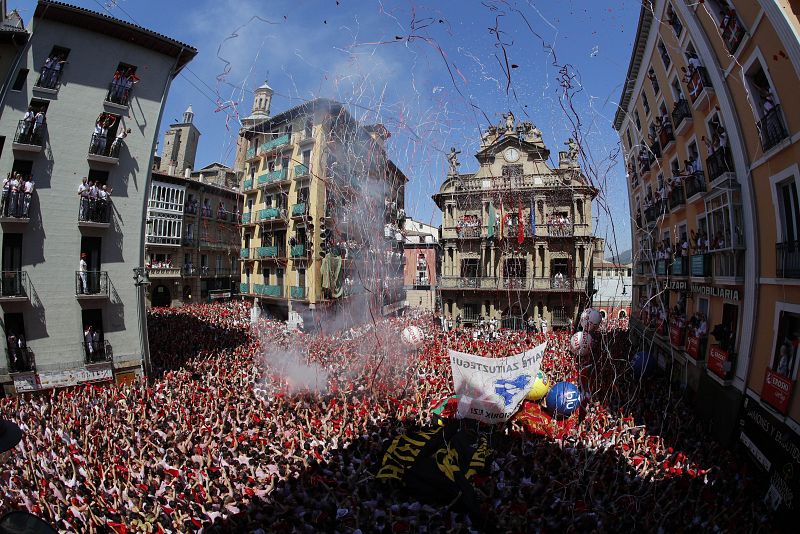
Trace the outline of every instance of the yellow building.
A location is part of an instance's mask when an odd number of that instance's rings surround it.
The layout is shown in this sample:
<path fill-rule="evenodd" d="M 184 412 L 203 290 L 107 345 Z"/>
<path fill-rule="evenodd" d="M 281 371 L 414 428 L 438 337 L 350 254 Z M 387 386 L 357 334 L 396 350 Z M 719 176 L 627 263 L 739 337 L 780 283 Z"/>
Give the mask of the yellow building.
<path fill-rule="evenodd" d="M 673 375 L 698 392 L 698 408 L 712 423 L 716 437 L 725 440 L 732 438 L 741 418 L 746 430 L 741 439 L 760 458 L 769 458 L 772 472 L 785 463 L 755 428 L 747 430 L 749 420 L 765 420 L 796 443 L 800 426 L 800 396 L 794 392 L 800 359 L 796 349 L 800 340 L 800 168 L 800 102 L 791 96 L 800 88 L 799 4 L 783 0 L 686 2 L 677 0 L 643 3 L 633 53 L 615 121 L 626 156 L 632 219 L 635 269 L 634 329 L 664 365 L 673 365 Z M 786 487 L 800 488 L 800 468 L 794 480 L 773 483 L 772 495 L 787 501 Z"/>
<path fill-rule="evenodd" d="M 235 168 L 243 170 L 241 188 L 245 196 L 242 222 L 241 275 L 240 293 L 257 301 L 265 313 L 294 322 L 322 323 L 333 315 L 322 310 L 333 311 L 345 322 L 359 322 L 370 316 L 393 313 L 404 307 L 402 236 L 399 231 L 404 216 L 404 196 L 406 177 L 387 157 L 384 144 L 390 133 L 381 125 L 361 126 L 339 102 L 316 98 L 270 118 L 269 111 L 272 90 L 265 84 L 256 91 L 252 115 L 244 119 L 239 152 L 242 162 Z"/>
<path fill-rule="evenodd" d="M 550 153 L 542 140 L 541 131 L 528 121 L 516 125 L 510 112 L 505 123 L 489 129 L 482 137 L 481 148 L 475 156 L 480 168 L 473 174 L 458 173 L 458 153 L 453 149 L 450 154 L 450 173 L 433 199 L 442 211 L 441 245 L 442 263 L 439 285 L 444 315 L 452 320 L 454 325 L 473 325 L 483 320 L 500 320 L 504 328 L 524 329 L 532 318 L 538 328 L 542 319 L 552 328 L 566 327 L 585 304 L 590 290 L 591 261 L 597 241 L 592 233 L 591 206 L 597 191 L 588 184 L 577 163 L 578 143 L 568 140 L 569 150 L 559 153 L 559 168 L 553 169 L 547 163 Z"/>

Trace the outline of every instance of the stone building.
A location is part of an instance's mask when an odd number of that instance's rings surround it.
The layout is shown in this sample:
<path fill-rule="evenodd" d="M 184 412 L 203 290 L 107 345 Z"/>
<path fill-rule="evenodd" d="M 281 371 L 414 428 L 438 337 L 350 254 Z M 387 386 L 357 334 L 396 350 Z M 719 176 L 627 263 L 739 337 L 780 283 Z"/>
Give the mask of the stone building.
<path fill-rule="evenodd" d="M 159 172 L 165 172 L 171 175 L 183 176 L 187 169 L 193 170 L 200 134 L 193 122 L 194 116 L 191 104 L 184 113 L 181 122 L 172 124 L 165 134 L 164 143 L 160 161 Z"/>
<path fill-rule="evenodd" d="M 39 0 L 34 11 L 27 42 L 4 85 L 0 130 L 4 145 L 0 158 L 0 173 L 32 178 L 35 186 L 27 200 L 10 198 L 0 217 L 3 247 L 0 292 L 3 337 L 8 341 L 6 355 L 0 364 L 0 380 L 8 391 L 29 391 L 115 377 L 128 379 L 148 363 L 143 288 L 132 280 L 133 270 L 144 266 L 144 230 L 148 181 L 158 129 L 171 81 L 197 53 L 192 47 L 143 28 L 100 13 L 54 1 Z M 95 186 L 94 192 L 78 197 L 83 176 Z M 30 107 L 38 118 L 26 122 L 24 116 Z"/>
<path fill-rule="evenodd" d="M 800 443 L 800 396 L 796 392 L 800 355 L 796 349 L 800 341 L 800 144 L 800 103 L 795 97 L 800 80 L 800 26 L 796 1 L 707 0 L 703 3 L 659 0 L 643 4 L 628 73 L 615 122 L 627 160 L 635 265 L 633 328 L 644 349 L 652 351 L 682 384 L 696 391 L 698 412 L 711 423 L 713 436 L 722 441 L 740 439 L 772 476 L 769 498 L 786 517 L 797 518 L 800 462 L 785 451 L 788 443 Z M 696 328 L 693 316 L 705 324 Z M 746 418 L 758 417 L 756 425 Z"/>
<path fill-rule="evenodd" d="M 559 153 L 559 168 L 551 168 L 547 161 L 550 153 L 542 140 L 541 132 L 531 123 L 515 124 L 513 114 L 509 113 L 505 123 L 491 127 L 483 134 L 480 149 L 475 156 L 480 167 L 473 173 L 458 173 L 458 152 L 453 148 L 449 156 L 450 172 L 433 199 L 442 211 L 441 245 L 442 263 L 439 284 L 444 314 L 456 323 L 473 324 L 481 317 L 500 319 L 505 328 L 521 328 L 527 319 L 543 317 L 553 328 L 566 326 L 587 302 L 594 243 L 591 221 L 592 202 L 597 191 L 589 185 L 578 164 L 578 146 L 572 139 L 567 142 L 568 150 Z"/>
<path fill-rule="evenodd" d="M 241 293 L 256 301 L 265 313 L 309 326 L 323 323 L 335 317 L 345 322 L 359 322 L 372 317 L 396 312 L 404 306 L 402 255 L 403 239 L 399 229 L 405 216 L 404 209 L 405 176 L 386 155 L 385 142 L 391 134 L 381 125 L 360 125 L 341 103 L 318 98 L 273 116 L 269 115 L 271 91 L 266 84 L 255 91 L 252 116 L 244 118 L 236 170 L 243 169 L 241 189 L 245 196 L 241 238 Z"/>

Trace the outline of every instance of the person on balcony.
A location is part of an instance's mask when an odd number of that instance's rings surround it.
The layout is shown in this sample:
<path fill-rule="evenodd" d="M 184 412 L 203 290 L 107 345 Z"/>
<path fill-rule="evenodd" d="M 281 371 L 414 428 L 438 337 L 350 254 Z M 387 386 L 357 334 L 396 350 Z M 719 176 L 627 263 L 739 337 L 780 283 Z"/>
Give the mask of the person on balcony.
<path fill-rule="evenodd" d="M 22 187 L 21 185 L 22 200 L 21 217 L 24 218 L 29 218 L 29 210 L 32 197 L 34 189 L 34 182 L 32 176 L 27 176 L 24 180 Z"/>
<path fill-rule="evenodd" d="M 29 138 L 33 130 L 33 126 L 36 114 L 36 113 L 32 107 L 29 107 L 23 117 L 21 126 L 20 135 L 20 142 L 25 143 L 29 142 Z"/>
<path fill-rule="evenodd" d="M 8 212 L 8 216 L 13 217 L 17 217 L 18 215 L 19 190 L 20 184 L 19 177 L 19 173 L 13 172 L 11 178 L 9 185 L 10 191 Z"/>
<path fill-rule="evenodd" d="M 131 67 L 127 72 L 123 80 L 122 85 L 122 102 L 127 104 L 129 101 L 132 89 L 135 84 L 139 82 L 140 78 L 136 75 L 135 71 Z"/>
<path fill-rule="evenodd" d="M 97 330 L 93 330 L 91 338 L 93 352 L 95 357 L 102 359 L 104 355 L 103 345 L 101 339 L 101 333 Z"/>
<path fill-rule="evenodd" d="M 108 222 L 109 218 L 109 213 L 111 205 L 111 194 L 113 190 L 104 183 L 98 191 L 96 222 Z"/>
<path fill-rule="evenodd" d="M 40 137 L 43 132 L 46 121 L 45 111 L 43 109 L 39 109 L 36 113 L 34 118 L 33 131 L 33 138 L 38 142 L 42 141 Z"/>
<path fill-rule="evenodd" d="M 89 208 L 89 191 L 90 187 L 88 183 L 88 179 L 84 177 L 79 187 L 78 194 L 80 200 L 79 217 L 79 221 L 84 221 L 88 220 Z"/>
<path fill-rule="evenodd" d="M 86 262 L 87 254 L 85 253 L 81 253 L 79 263 L 79 294 L 88 294 L 88 272 L 87 274 L 88 267 Z"/>
<path fill-rule="evenodd" d="M 66 58 L 62 55 L 54 55 L 47 58 L 44 63 L 42 82 L 43 87 L 51 89 L 55 89 L 57 86 L 63 66 L 67 63 Z"/>
<path fill-rule="evenodd" d="M 117 157 L 126 137 L 131 133 L 131 129 L 122 127 L 118 129 L 117 133 L 113 142 L 111 146 L 110 153 L 113 157 Z"/>
<path fill-rule="evenodd" d="M 116 119 L 112 114 L 102 113 L 98 117 L 95 127 L 92 139 L 92 154 L 105 155 L 105 153 L 107 142 L 108 131 L 113 125 Z"/>
<path fill-rule="evenodd" d="M 97 211 L 98 189 L 94 181 L 89 181 L 88 200 L 88 221 L 96 221 Z"/>
<path fill-rule="evenodd" d="M 87 361 L 91 362 L 94 361 L 94 354 L 93 333 L 93 329 L 91 325 L 87 325 L 85 329 L 84 334 L 86 357 L 87 355 Z"/>
<path fill-rule="evenodd" d="M 10 199 L 11 187 L 11 174 L 10 171 L 3 180 L 2 187 L 2 196 L 0 202 L 0 212 L 4 218 L 8 216 Z"/>

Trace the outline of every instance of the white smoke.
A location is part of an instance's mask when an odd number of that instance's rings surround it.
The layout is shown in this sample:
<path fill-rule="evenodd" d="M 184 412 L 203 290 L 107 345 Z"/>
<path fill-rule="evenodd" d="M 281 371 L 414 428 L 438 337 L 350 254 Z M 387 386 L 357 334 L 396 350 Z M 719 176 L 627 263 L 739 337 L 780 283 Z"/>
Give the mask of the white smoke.
<path fill-rule="evenodd" d="M 269 389 L 274 393 L 284 382 L 289 394 L 308 392 L 318 394 L 327 393 L 329 373 L 322 366 L 308 361 L 307 355 L 296 349 L 284 348 L 278 340 L 268 335 L 262 325 L 276 323 L 266 321 L 256 326 L 261 348 L 257 361 L 264 380 L 256 386 L 260 393 L 269 395 Z M 284 339 L 300 334 L 287 332 Z"/>

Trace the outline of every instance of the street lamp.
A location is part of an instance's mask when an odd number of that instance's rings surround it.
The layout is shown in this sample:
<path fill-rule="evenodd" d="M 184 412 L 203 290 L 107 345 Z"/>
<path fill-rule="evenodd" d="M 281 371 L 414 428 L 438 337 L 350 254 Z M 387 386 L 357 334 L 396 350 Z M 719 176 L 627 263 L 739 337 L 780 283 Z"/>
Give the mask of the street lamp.
<path fill-rule="evenodd" d="M 137 293 L 137 315 L 140 334 L 140 341 L 145 369 L 145 374 L 149 377 L 151 374 L 151 367 L 149 345 L 148 335 L 146 329 L 143 318 L 143 311 L 145 306 L 144 299 L 144 294 L 143 287 L 150 284 L 149 273 L 147 269 L 142 267 L 133 268 L 133 277 L 134 283 Z"/>

